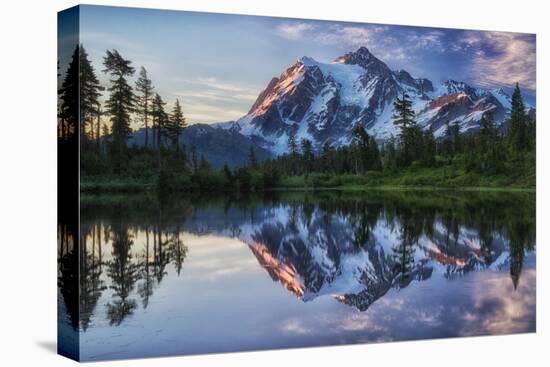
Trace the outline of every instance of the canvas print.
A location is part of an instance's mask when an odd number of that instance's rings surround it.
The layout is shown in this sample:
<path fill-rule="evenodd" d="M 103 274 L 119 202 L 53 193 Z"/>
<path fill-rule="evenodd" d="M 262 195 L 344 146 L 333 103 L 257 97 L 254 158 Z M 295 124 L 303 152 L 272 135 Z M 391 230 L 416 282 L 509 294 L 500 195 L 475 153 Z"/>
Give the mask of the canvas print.
<path fill-rule="evenodd" d="M 58 97 L 58 353 L 82 361 L 244 351 L 536 332 L 536 38 L 534 34 L 234 15 L 85 5 L 59 12 Z"/>

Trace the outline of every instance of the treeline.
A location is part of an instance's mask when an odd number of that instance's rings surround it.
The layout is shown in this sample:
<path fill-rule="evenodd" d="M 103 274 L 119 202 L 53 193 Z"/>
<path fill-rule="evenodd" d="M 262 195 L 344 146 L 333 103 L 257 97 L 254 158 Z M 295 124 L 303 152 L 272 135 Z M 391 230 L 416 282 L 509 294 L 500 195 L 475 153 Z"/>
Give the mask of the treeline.
<path fill-rule="evenodd" d="M 488 174 L 505 173 L 535 153 L 535 120 L 527 114 L 518 84 L 516 85 L 512 98 L 512 111 L 506 127 L 497 127 L 490 113 L 485 113 L 482 117 L 479 130 L 476 134 L 462 134 L 457 123 L 447 123 L 445 135 L 437 141 L 431 129 L 423 129 L 417 124 L 409 95 L 404 94 L 394 102 L 394 123 L 399 129 L 399 136 L 390 138 L 387 142 L 379 144 L 363 127 L 359 126 L 354 129 L 351 144 L 347 146 L 335 147 L 326 142 L 319 154 L 314 153 L 311 140 L 304 139 L 297 143 L 295 135 L 288 138 L 288 153 L 267 163 L 263 166 L 275 169 L 285 176 L 306 175 L 313 173 L 346 174 L 362 175 L 374 171 L 396 172 L 409 167 L 439 167 L 447 165 L 457 165 L 465 170 Z"/>
<path fill-rule="evenodd" d="M 136 80 L 132 83 L 136 70 L 131 61 L 125 58 L 116 50 L 107 50 L 103 58 L 102 72 L 109 77 L 108 86 L 102 85 L 83 45 L 79 45 L 74 51 L 59 91 L 58 136 L 62 140 L 79 131 L 80 151 L 81 190 L 101 192 L 108 191 L 141 191 L 145 189 L 156 189 L 161 193 L 187 190 L 200 191 L 255 191 L 274 186 L 277 181 L 276 173 L 268 169 L 260 169 L 251 148 L 250 166 L 232 170 L 227 165 L 220 171 L 213 169 L 203 155 L 198 156 L 195 146 L 187 147 L 180 142 L 181 132 L 187 125 L 180 101 L 176 99 L 171 111 L 167 111 L 166 103 L 156 91 L 146 69 L 142 65 Z M 130 144 L 130 139 L 133 132 L 132 126 L 144 129 L 144 141 L 142 145 Z M 102 120 L 108 118 L 109 124 Z"/>
<path fill-rule="evenodd" d="M 183 167 L 187 163 L 182 154 L 178 154 L 180 149 L 179 138 L 182 129 L 186 127 L 186 121 L 179 100 L 176 100 L 171 111 L 166 112 L 166 101 L 156 92 L 145 68 L 141 67 L 136 81 L 132 83 L 131 79 L 136 71 L 131 61 L 126 59 L 116 50 L 107 50 L 103 59 L 102 72 L 110 78 L 107 86 L 102 86 L 84 47 L 80 44 L 74 51 L 59 92 L 58 133 L 60 139 L 66 139 L 69 135 L 79 132 L 81 161 L 81 172 L 82 176 L 109 176 L 143 178 L 155 176 L 159 177 L 163 169 Z M 145 143 L 142 148 L 130 147 L 128 142 L 133 131 L 132 124 L 145 128 Z M 108 117 L 110 124 L 103 122 L 102 117 Z M 102 104 L 101 97 L 106 97 Z"/>

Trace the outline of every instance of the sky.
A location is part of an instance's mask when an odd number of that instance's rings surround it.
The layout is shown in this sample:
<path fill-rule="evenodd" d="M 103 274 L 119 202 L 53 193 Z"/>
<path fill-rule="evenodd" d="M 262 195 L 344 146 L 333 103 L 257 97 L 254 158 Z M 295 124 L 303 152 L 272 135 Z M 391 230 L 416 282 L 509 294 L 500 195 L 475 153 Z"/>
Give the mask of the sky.
<path fill-rule="evenodd" d="M 141 65 L 146 68 L 158 93 L 171 105 L 179 98 L 189 123 L 208 123 L 235 120 L 247 113 L 256 98 L 272 78 L 278 75 L 304 55 L 322 62 L 331 62 L 339 56 L 363 46 L 393 69 L 405 69 L 415 77 L 426 77 L 436 84 L 447 79 L 464 81 L 473 86 L 510 90 L 518 81 L 527 103 L 535 104 L 536 76 L 536 40 L 534 34 L 433 28 L 265 17 L 113 7 L 82 6 L 80 16 L 80 39 L 103 83 L 107 83 L 107 76 L 101 72 L 103 57 L 107 49 L 116 49 L 136 67 L 136 74 Z"/>

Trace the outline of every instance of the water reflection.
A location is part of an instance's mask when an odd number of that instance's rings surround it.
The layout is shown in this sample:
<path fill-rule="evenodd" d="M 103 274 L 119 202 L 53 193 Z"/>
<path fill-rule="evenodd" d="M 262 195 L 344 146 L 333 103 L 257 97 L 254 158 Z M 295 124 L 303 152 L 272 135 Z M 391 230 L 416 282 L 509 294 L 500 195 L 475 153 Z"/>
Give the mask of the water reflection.
<path fill-rule="evenodd" d="M 104 333 L 110 328 L 123 327 L 130 318 L 147 333 L 148 320 L 156 322 L 179 319 L 160 334 L 166 335 L 182 328 L 194 318 L 212 317 L 215 313 L 235 318 L 219 320 L 217 327 L 245 321 L 238 314 L 229 304 L 247 303 L 250 282 L 270 280 L 254 294 L 256 303 L 270 300 L 274 304 L 253 312 L 279 324 L 280 336 L 267 329 L 254 342 L 220 341 L 219 347 L 156 347 L 149 354 L 193 353 L 387 340 L 534 331 L 534 289 L 535 208 L 534 194 L 516 193 L 384 192 L 365 194 L 331 192 L 314 194 L 283 194 L 254 198 L 222 199 L 178 198 L 166 203 L 130 197 L 92 198 L 83 202 L 79 252 L 75 251 L 61 226 L 59 239 L 59 285 L 71 326 L 84 332 Z M 194 280 L 191 275 L 203 273 L 212 268 L 216 275 L 232 279 L 230 290 L 212 280 Z M 95 338 L 81 347 L 90 349 L 89 359 L 101 358 L 95 348 L 105 351 Z M 415 325 L 393 324 L 389 321 L 398 312 L 413 318 Z M 240 243 L 239 250 L 249 248 L 237 256 L 226 255 L 224 249 L 230 249 L 229 243 Z M 214 291 L 224 309 L 205 304 L 207 295 Z M 446 314 L 426 316 L 427 310 L 436 306 L 446 309 Z M 75 278 L 74 259 L 77 252 L 81 277 Z M 382 313 L 385 321 L 377 321 L 379 329 L 372 327 L 373 317 Z M 137 348 L 121 350 L 120 357 L 138 353 Z M 493 314 L 505 315 L 507 322 L 495 323 Z M 79 282 L 81 291 L 79 299 L 74 293 L 74 282 Z M 322 332 L 323 321 L 332 325 L 332 332 Z M 207 238 L 216 240 L 220 247 L 203 244 Z M 505 272 L 513 293 L 508 292 L 502 276 Z M 194 260 L 194 268 L 186 275 L 186 262 Z M 472 303 L 453 301 L 455 297 L 469 298 Z M 195 237 L 193 248 L 185 242 L 190 235 Z M 154 306 L 155 292 L 162 289 L 162 295 Z M 180 344 L 192 336 L 179 333 Z M 441 326 L 426 329 L 436 318 Z M 526 271 L 528 275 L 523 288 L 520 281 Z M 241 329 L 241 334 L 252 333 L 252 329 Z M 164 314 L 166 305 L 176 308 Z M 458 311 L 451 303 L 463 304 Z M 189 310 L 196 302 L 203 306 Z M 286 318 L 278 314 L 288 312 Z"/>

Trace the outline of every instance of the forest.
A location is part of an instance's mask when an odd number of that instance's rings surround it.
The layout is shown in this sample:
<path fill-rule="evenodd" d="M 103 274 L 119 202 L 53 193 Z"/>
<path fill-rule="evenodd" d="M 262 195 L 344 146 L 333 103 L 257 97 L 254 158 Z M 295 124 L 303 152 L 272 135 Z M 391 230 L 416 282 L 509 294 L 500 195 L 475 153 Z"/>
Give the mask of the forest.
<path fill-rule="evenodd" d="M 84 47 L 80 44 L 74 51 L 58 92 L 58 138 L 62 141 L 78 133 L 80 144 L 80 191 L 89 193 L 155 191 L 161 194 L 191 191 L 216 191 L 247 192 L 285 188 L 306 189 L 325 188 L 420 187 L 509 188 L 534 189 L 536 184 L 536 118 L 527 112 L 517 82 L 512 97 L 512 107 L 509 119 L 505 124 L 497 125 L 490 114 L 484 114 L 476 133 L 461 133 L 457 124 L 447 122 L 445 135 L 437 140 L 430 129 L 422 129 L 417 123 L 409 96 L 405 92 L 394 100 L 393 123 L 399 128 L 399 135 L 384 142 L 377 141 L 362 126 L 355 127 L 350 145 L 344 146 L 325 145 L 317 152 L 311 140 L 288 137 L 288 154 L 261 161 L 257 159 L 254 147 L 250 147 L 247 166 L 231 168 L 226 164 L 221 170 L 214 169 L 204 156 L 197 154 L 196 146 L 187 146 L 180 141 L 181 132 L 188 126 L 181 102 L 176 100 L 171 109 L 157 92 L 145 67 L 137 68 L 116 50 L 107 50 L 103 58 L 102 71 L 109 78 L 108 85 L 102 85 Z M 129 141 L 137 126 L 145 131 L 144 146 L 130 145 Z"/>

